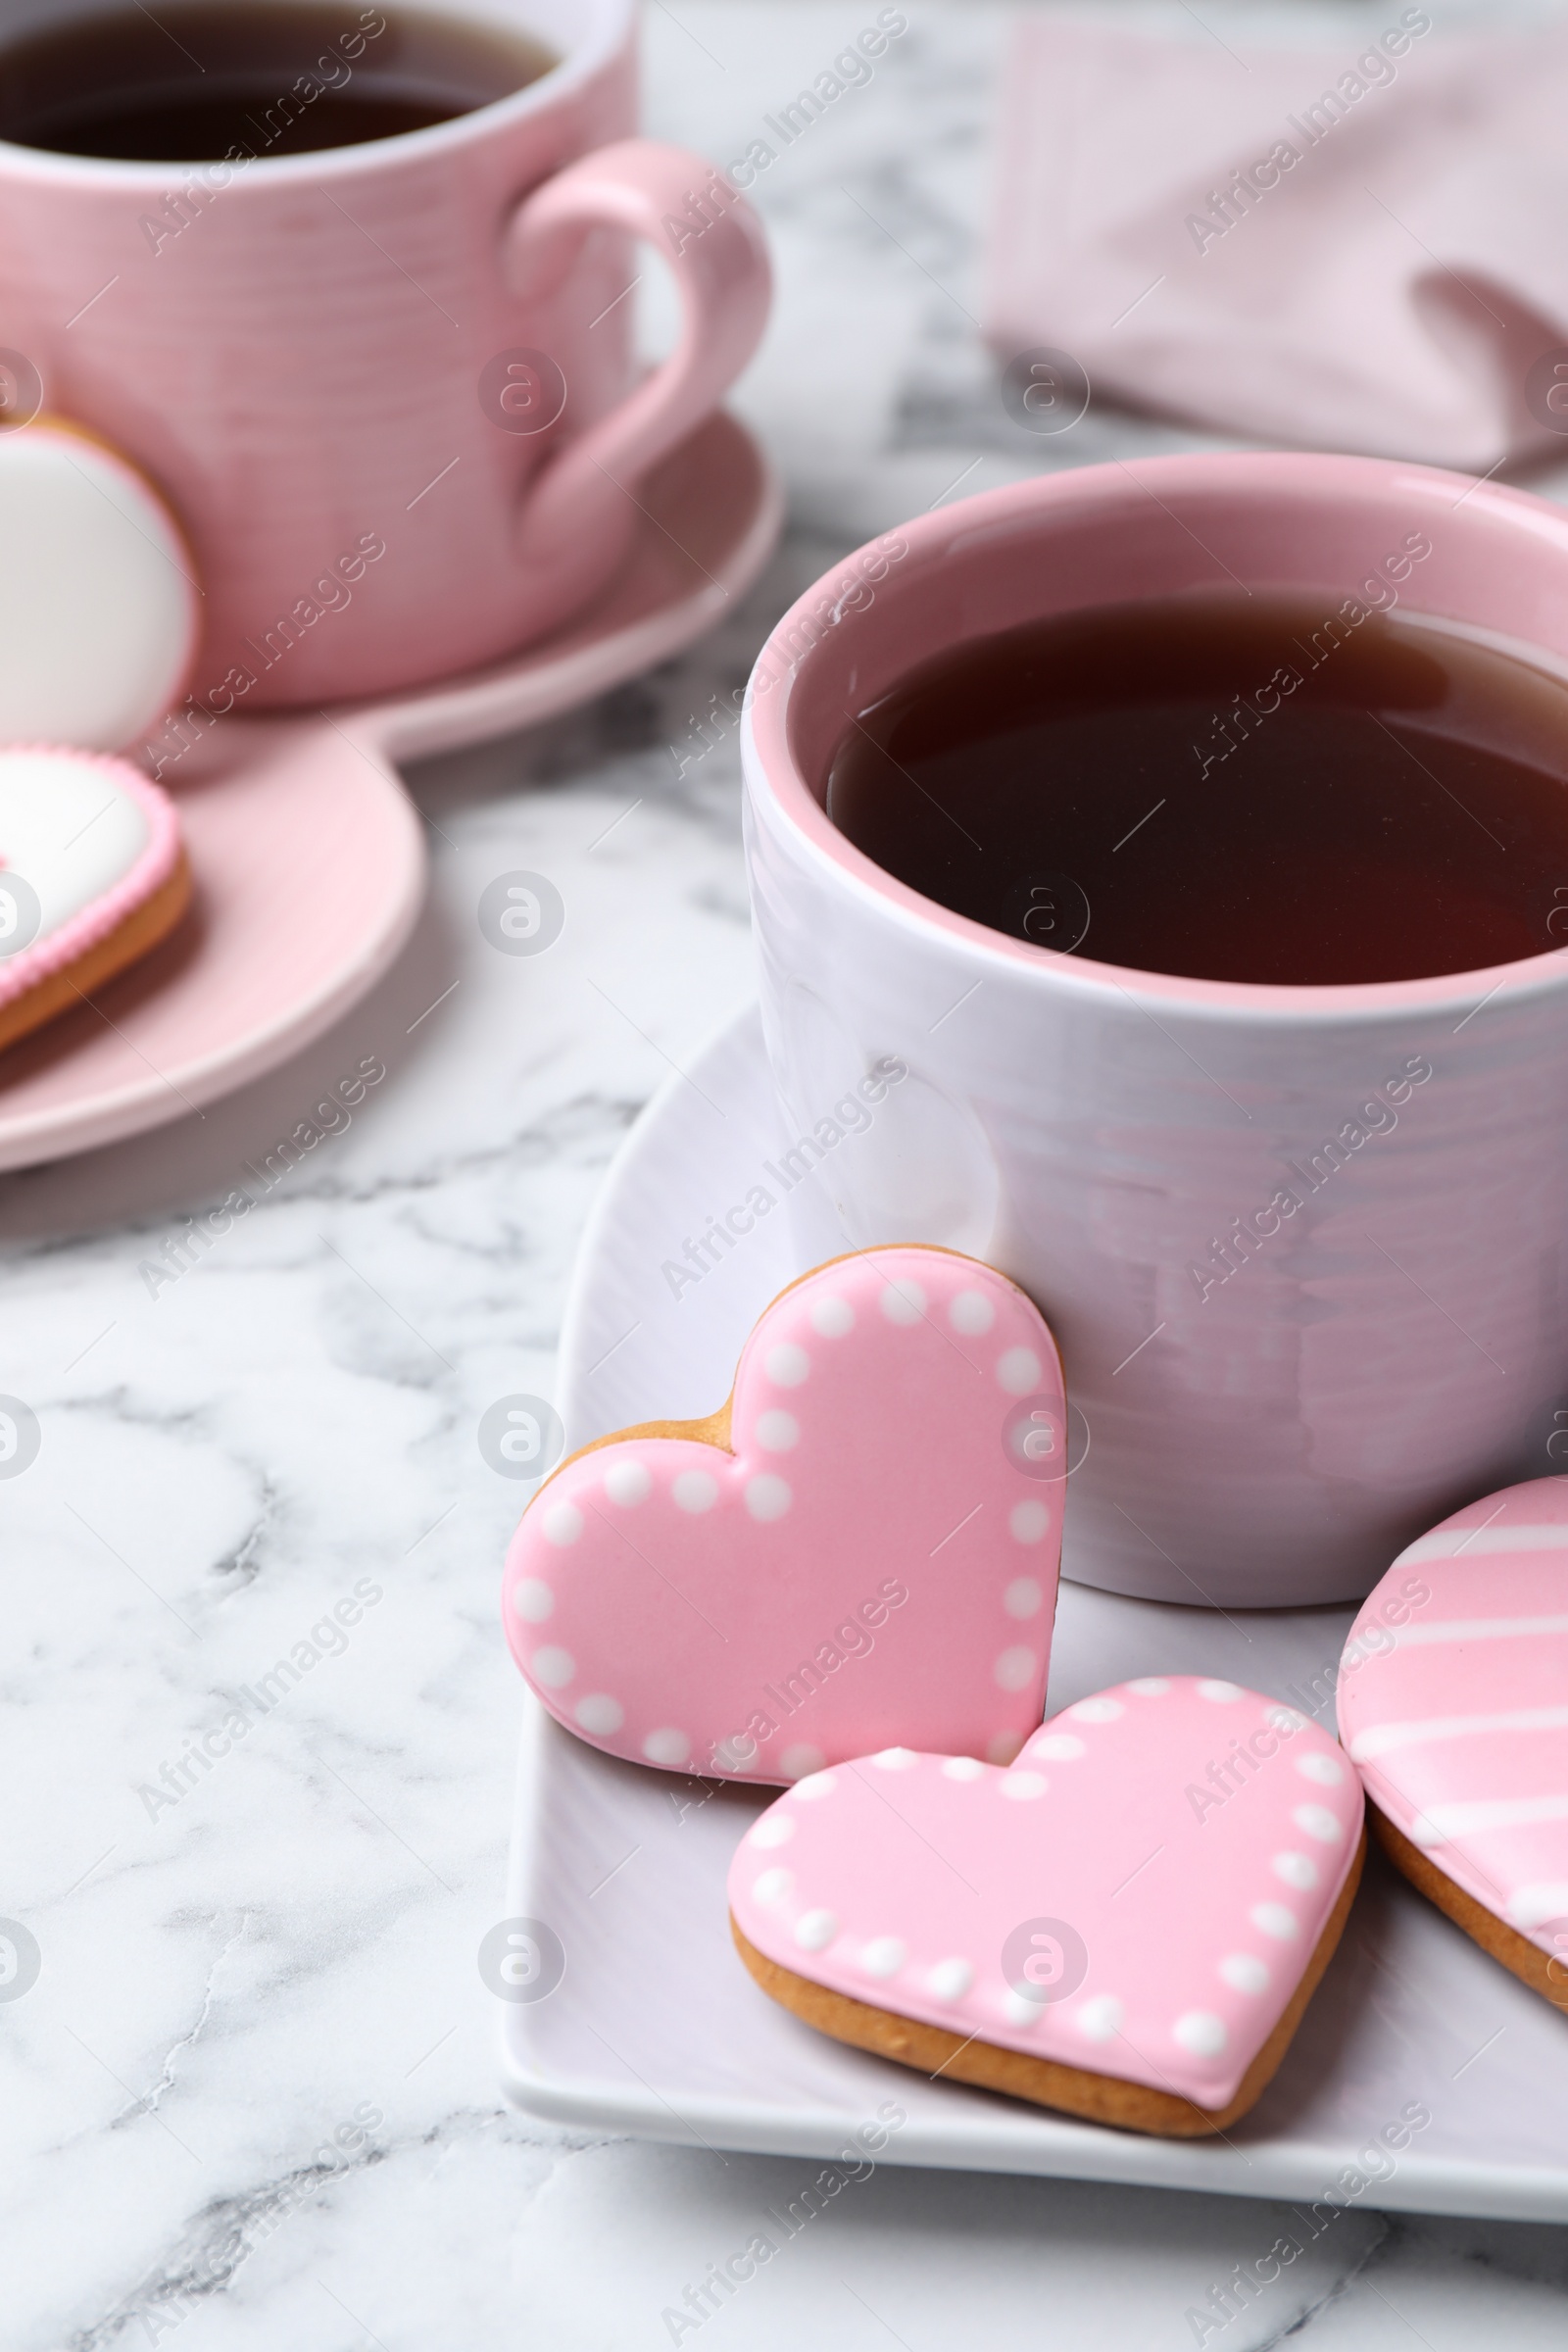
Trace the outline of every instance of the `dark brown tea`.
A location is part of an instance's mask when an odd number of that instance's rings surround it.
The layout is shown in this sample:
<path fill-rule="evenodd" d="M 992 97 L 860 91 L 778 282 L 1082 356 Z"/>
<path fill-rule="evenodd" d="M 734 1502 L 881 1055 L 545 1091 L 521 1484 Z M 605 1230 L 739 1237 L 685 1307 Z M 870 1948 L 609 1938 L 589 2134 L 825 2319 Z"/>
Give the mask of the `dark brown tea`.
<path fill-rule="evenodd" d="M 525 35 L 413 9 L 334 5 L 318 0 L 162 0 L 156 10 L 118 10 L 31 33 L 0 48 L 0 139 L 61 153 L 117 160 L 196 164 L 349 146 L 433 125 L 514 93 L 551 69 L 557 58 Z"/>
<path fill-rule="evenodd" d="M 1075 612 L 967 644 L 934 658 L 849 725 L 832 763 L 826 807 L 833 821 L 870 858 L 923 896 L 997 930 L 1099 961 L 1212 980 L 1296 985 L 1395 981 L 1476 969 L 1568 947 L 1568 681 L 1419 615 L 1378 613 L 1341 596 L 1230 592 Z"/>

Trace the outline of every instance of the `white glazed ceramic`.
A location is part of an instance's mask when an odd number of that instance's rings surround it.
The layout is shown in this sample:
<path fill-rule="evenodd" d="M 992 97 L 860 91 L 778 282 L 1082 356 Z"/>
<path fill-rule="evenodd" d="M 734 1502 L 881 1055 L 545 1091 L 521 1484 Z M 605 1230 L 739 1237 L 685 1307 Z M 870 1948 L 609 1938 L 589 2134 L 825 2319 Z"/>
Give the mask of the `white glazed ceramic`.
<path fill-rule="evenodd" d="M 1568 2220 L 1568 2032 L 1548 2006 L 1490 1960 L 1373 1854 L 1342 1943 L 1275 2080 L 1256 2108 L 1221 2139 L 1181 2144 L 1097 2127 L 918 2074 L 830 2040 L 772 2003 L 747 1976 L 728 1936 L 725 1879 L 735 1848 L 767 1793 L 622 1764 L 563 1731 L 519 1692 L 525 1712 L 507 1918 L 540 1921 L 562 1941 L 565 1973 L 545 1998 L 500 2007 L 506 2087 L 520 2106 L 578 2130 L 830 2160 L 886 2099 L 906 2113 L 878 2161 L 1188 2187 L 1292 2199 L 1329 2250 L 1354 2207 Z M 673 1292 L 662 1266 L 756 1186 L 790 1142 L 774 1102 L 755 1010 L 686 1063 L 639 1121 L 606 1182 L 580 1251 L 564 1336 L 557 1396 L 571 1446 L 638 1420 L 710 1411 L 727 1392 L 740 1344 L 764 1303 L 804 1268 L 786 1213 L 776 1206 L 692 1286 Z M 1132 1600 L 1064 1584 L 1057 1611 L 1048 1705 L 1053 1712 L 1118 1680 L 1170 1671 L 1244 1680 L 1333 1724 L 1331 1690 L 1349 1610 L 1278 1610 L 1239 1616 Z M 1312 2214 L 1313 2204 L 1413 2101 L 1432 2117 L 1367 2189 Z M 1177 2306 L 1168 2340 L 1187 2334 Z M 1081 1473 L 1068 1480 L 1069 1525 Z"/>
<path fill-rule="evenodd" d="M 1399 985 L 1287 989 L 1172 978 L 1056 955 L 947 912 L 891 878 L 837 833 L 822 808 L 826 767 L 848 719 L 937 647 L 1054 612 L 1239 582 L 1389 599 L 1568 662 L 1568 514 L 1519 492 L 1432 470 L 1350 458 L 1225 454 L 1061 472 L 941 510 L 850 560 L 786 614 L 759 661 L 745 732 L 748 847 L 768 1054 L 793 1126 L 807 1137 L 868 1064 L 893 1054 L 909 1069 L 858 1152 L 832 1156 L 836 1218 L 812 1226 L 813 1250 L 903 1239 L 948 1244 L 989 1259 L 1029 1290 L 1054 1325 L 1089 1446 L 1068 1524 L 1064 1574 L 1124 1592 L 1226 1605 L 1290 1605 L 1362 1595 L 1404 1543 L 1472 1495 L 1548 1469 L 1544 1448 L 1568 1391 L 1568 954 Z M 1214 1244 L 1228 1245 L 1235 1270 L 1220 1280 Z"/>

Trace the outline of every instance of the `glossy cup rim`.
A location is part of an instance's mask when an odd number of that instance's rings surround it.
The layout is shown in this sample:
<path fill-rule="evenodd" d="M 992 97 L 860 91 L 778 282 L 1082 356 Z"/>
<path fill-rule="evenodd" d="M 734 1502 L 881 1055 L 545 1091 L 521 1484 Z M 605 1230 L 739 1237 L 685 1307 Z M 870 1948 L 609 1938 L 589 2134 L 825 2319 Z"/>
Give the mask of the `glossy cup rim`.
<path fill-rule="evenodd" d="M 592 20 L 546 72 L 516 90 L 426 127 L 354 144 L 276 156 L 262 155 L 232 167 L 233 176 L 215 193 L 240 187 L 259 175 L 258 184 L 275 188 L 290 182 L 363 176 L 410 161 L 435 156 L 564 103 L 606 67 L 630 37 L 636 0 L 594 0 Z M 226 163 L 227 159 L 201 159 L 185 162 L 129 160 L 69 154 L 0 137 L 0 179 L 111 191 L 119 188 L 145 197 L 152 190 L 163 192 Z M 484 26 L 497 22 L 460 4 L 442 7 L 440 13 Z"/>
<path fill-rule="evenodd" d="M 814 624 L 817 609 L 862 557 L 897 537 L 905 549 L 891 592 L 940 561 L 956 541 L 1039 514 L 1043 530 L 1056 516 L 1080 515 L 1128 476 L 1152 496 L 1190 488 L 1232 497 L 1238 485 L 1250 485 L 1259 497 L 1316 482 L 1345 494 L 1396 491 L 1435 516 L 1468 504 L 1556 550 L 1568 583 L 1568 511 L 1504 485 L 1398 461 L 1295 452 L 1223 452 L 1090 466 L 1004 486 L 924 514 L 854 552 L 808 587 L 778 622 L 759 655 L 747 691 L 742 729 L 743 762 L 755 818 L 782 836 L 819 877 L 905 932 L 918 933 L 959 964 L 1019 983 L 1102 1000 L 1107 996 L 1212 1016 L 1333 1024 L 1454 1010 L 1469 1019 L 1485 1003 L 1517 1001 L 1568 989 L 1568 946 L 1509 963 L 1408 980 L 1301 986 L 1210 980 L 1153 972 L 1051 951 L 994 930 L 913 891 L 858 849 L 828 818 L 796 756 L 792 721 L 811 688 L 817 644 L 800 657 L 789 652 L 790 637 Z"/>

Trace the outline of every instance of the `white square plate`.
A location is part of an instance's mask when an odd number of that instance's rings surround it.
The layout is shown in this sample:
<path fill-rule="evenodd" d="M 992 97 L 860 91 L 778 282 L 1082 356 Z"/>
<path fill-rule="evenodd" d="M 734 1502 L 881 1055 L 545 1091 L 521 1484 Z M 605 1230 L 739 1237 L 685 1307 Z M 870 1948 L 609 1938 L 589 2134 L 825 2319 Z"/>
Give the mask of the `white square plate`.
<path fill-rule="evenodd" d="M 1200 2188 L 1312 2203 L 1326 2195 L 1392 2209 L 1568 2220 L 1568 2023 L 1486 1956 L 1372 1854 L 1346 1935 L 1272 2086 L 1231 2134 L 1196 2143 L 1163 2141 L 1063 2119 L 997 2095 L 925 2077 L 821 2037 L 762 1995 L 731 1947 L 724 1888 L 729 1859 L 764 1794 L 621 1764 L 570 1737 L 530 1701 L 520 1762 L 508 1913 L 547 1924 L 565 1952 L 564 1975 L 547 1997 L 504 2008 L 504 2076 L 509 2095 L 530 2112 L 568 2124 L 711 2147 L 830 2156 L 890 2098 L 907 2113 L 882 2161 Z M 833 1253 L 832 1223 L 808 1183 L 694 1283 L 671 1279 L 689 1241 L 759 1182 L 782 1141 L 756 1012 L 734 1023 L 648 1107 L 610 1176 L 584 1242 L 564 1343 L 560 1403 L 571 1446 L 639 1419 L 698 1417 L 721 1402 L 746 1334 L 765 1303 L 804 1267 Z M 1119 1679 L 1163 1672 L 1211 1672 L 1307 1706 L 1341 1651 L 1350 1609 L 1225 1613 L 1127 1599 L 1063 1582 L 1052 1658 L 1049 1712 Z M 1432 2118 L 1397 2156 L 1347 2175 L 1361 2150 L 1415 2105 Z"/>

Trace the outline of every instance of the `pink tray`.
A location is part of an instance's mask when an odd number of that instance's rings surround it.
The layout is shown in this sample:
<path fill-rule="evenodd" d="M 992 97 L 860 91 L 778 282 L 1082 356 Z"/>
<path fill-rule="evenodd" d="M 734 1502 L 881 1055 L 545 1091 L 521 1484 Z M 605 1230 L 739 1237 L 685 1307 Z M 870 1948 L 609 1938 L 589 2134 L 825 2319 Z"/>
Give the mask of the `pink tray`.
<path fill-rule="evenodd" d="M 164 778 L 177 798 L 197 891 L 192 912 L 164 946 L 71 1013 L 0 1055 L 0 1172 L 84 1152 L 176 1119 L 264 1075 L 324 1032 L 377 982 L 406 943 L 424 896 L 423 828 L 393 764 L 544 720 L 666 659 L 707 632 L 762 567 L 783 518 L 780 486 L 747 428 L 720 413 L 657 470 L 643 492 L 644 529 L 626 567 L 595 612 L 565 634 L 509 662 L 410 696 L 296 718 L 224 721 Z"/>

